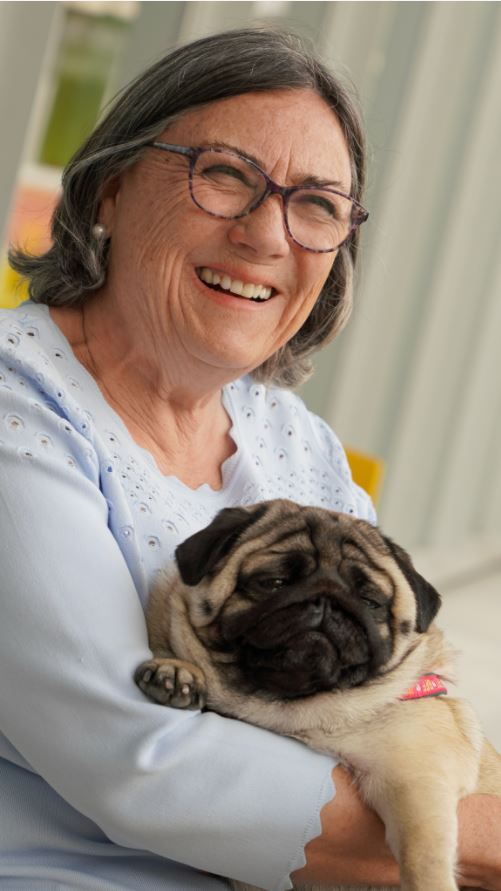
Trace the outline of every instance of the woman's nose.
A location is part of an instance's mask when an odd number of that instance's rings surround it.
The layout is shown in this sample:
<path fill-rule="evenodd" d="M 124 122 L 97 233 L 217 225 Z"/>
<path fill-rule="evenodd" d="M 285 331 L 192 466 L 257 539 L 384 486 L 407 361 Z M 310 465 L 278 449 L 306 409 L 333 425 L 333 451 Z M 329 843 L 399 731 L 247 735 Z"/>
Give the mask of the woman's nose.
<path fill-rule="evenodd" d="M 290 240 L 286 228 L 282 200 L 279 195 L 271 195 L 255 210 L 246 216 L 233 221 L 229 231 L 229 238 L 233 244 L 250 248 L 257 256 L 280 257 L 286 255 L 290 250 Z"/>

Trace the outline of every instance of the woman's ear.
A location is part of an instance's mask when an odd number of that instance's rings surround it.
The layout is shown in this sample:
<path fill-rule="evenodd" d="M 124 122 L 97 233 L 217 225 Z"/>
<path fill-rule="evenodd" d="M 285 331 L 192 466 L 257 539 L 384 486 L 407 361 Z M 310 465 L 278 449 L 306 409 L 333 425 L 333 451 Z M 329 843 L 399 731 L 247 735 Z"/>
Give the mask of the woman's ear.
<path fill-rule="evenodd" d="M 113 230 L 113 226 L 116 215 L 119 200 L 121 180 L 119 175 L 108 180 L 104 185 L 102 189 L 100 202 L 97 217 L 97 222 L 104 226 L 106 231 L 106 237 L 111 237 Z"/>

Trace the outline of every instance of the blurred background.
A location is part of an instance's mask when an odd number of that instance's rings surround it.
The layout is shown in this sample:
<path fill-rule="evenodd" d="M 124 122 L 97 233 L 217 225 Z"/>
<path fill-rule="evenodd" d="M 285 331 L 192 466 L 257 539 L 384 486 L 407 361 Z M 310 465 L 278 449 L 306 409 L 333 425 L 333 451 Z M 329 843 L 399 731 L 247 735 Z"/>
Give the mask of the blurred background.
<path fill-rule="evenodd" d="M 501 745 L 499 694 L 492 698 L 500 671 L 501 577 L 501 4 L 497 2 L 231 2 L 4 2 L 0 3 L 0 111 L 3 122 L 0 176 L 0 232 L 4 247 L 0 265 L 0 305 L 16 305 L 27 294 L 4 260 L 9 239 L 36 250 L 47 244 L 47 225 L 57 193 L 61 169 L 94 124 L 103 106 L 122 85 L 175 45 L 216 31 L 251 25 L 281 24 L 311 39 L 326 62 L 356 85 L 364 112 L 370 147 L 368 191 L 364 202 L 372 214 L 363 230 L 362 257 L 354 313 L 346 331 L 317 358 L 315 375 L 300 391 L 310 408 L 325 417 L 347 446 L 375 456 L 386 468 L 377 506 L 382 528 L 416 555 L 418 564 L 446 594 L 445 617 L 461 648 L 469 651 L 466 682 Z"/>

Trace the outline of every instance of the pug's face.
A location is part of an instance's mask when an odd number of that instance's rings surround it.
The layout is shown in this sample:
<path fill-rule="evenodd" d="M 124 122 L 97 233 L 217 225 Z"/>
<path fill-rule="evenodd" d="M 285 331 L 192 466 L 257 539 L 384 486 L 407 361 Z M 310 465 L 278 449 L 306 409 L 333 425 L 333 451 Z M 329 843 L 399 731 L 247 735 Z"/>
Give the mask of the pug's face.
<path fill-rule="evenodd" d="M 407 554 L 372 525 L 346 515 L 277 499 L 248 508 L 223 509 L 211 524 L 178 547 L 176 555 L 191 630 L 216 661 L 228 662 L 228 681 L 255 695 L 292 699 L 325 690 L 345 689 L 361 685 L 396 666 L 417 636 L 425 632 L 440 606 L 439 594 L 416 572 Z"/>

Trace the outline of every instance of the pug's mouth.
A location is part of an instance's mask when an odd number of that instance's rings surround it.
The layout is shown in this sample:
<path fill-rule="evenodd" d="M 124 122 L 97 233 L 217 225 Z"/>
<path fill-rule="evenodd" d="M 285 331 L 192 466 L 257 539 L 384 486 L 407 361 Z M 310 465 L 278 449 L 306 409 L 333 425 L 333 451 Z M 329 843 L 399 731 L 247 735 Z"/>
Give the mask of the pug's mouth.
<path fill-rule="evenodd" d="M 225 639 L 234 649 L 240 674 L 247 688 L 255 694 L 266 693 L 286 699 L 300 698 L 328 690 L 340 690 L 363 684 L 374 672 L 375 662 L 370 634 L 362 621 L 342 608 L 329 597 L 321 597 L 309 603 L 298 603 L 263 615 L 254 623 L 234 628 L 234 635 L 226 629 Z"/>

